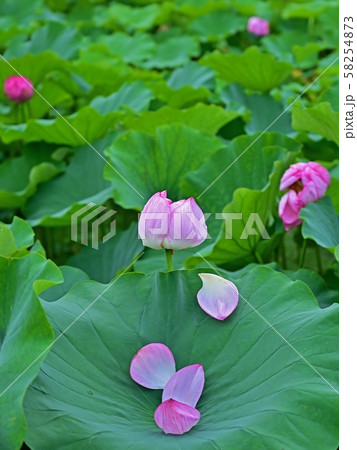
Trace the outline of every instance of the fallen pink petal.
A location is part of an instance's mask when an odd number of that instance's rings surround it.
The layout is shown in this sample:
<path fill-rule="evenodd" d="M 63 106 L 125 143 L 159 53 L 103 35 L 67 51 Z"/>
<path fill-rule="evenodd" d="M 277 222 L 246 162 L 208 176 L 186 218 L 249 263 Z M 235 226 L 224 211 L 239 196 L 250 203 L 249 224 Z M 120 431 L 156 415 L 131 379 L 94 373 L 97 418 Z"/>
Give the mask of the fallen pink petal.
<path fill-rule="evenodd" d="M 197 295 L 198 303 L 203 310 L 212 317 L 218 320 L 224 320 L 237 308 L 239 297 L 238 288 L 231 282 L 217 275 L 206 273 L 199 274 L 203 284 Z"/>
<path fill-rule="evenodd" d="M 176 372 L 170 379 L 166 385 L 163 392 L 162 399 L 163 402 L 171 398 L 172 399 L 190 406 L 195 407 L 202 393 L 205 381 L 204 370 L 201 364 L 194 364 L 183 368 Z"/>
<path fill-rule="evenodd" d="M 136 353 L 131 362 L 130 369 L 130 375 L 133 380 L 144 387 L 151 389 L 163 389 L 169 380 L 175 373 L 175 362 L 173 354 L 168 347 L 160 343 L 152 343 L 143 347 Z"/>
<path fill-rule="evenodd" d="M 168 399 L 159 405 L 154 414 L 154 419 L 159 428 L 160 428 L 167 434 L 171 434 L 180 435 L 190 431 L 192 427 L 196 425 L 200 419 L 200 412 L 190 405 L 184 404 L 172 399 Z"/>

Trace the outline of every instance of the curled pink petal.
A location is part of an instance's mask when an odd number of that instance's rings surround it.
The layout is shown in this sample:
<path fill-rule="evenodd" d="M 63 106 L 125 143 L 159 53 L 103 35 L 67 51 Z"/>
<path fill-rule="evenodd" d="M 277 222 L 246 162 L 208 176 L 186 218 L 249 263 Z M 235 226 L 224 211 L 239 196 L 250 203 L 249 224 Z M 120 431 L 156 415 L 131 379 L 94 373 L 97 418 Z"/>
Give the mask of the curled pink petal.
<path fill-rule="evenodd" d="M 303 206 L 302 202 L 300 199 L 298 194 L 293 190 L 289 190 L 281 199 L 279 205 L 279 215 L 282 219 L 285 230 L 287 231 L 297 226 L 303 222 L 299 218 L 300 211 Z"/>
<path fill-rule="evenodd" d="M 196 409 L 189 405 L 184 404 L 172 399 L 169 399 L 159 405 L 154 414 L 154 419 L 159 428 L 160 428 L 167 434 L 173 434 L 180 435 L 189 431 L 193 426 L 197 424 L 200 418 L 200 412 Z"/>
<path fill-rule="evenodd" d="M 217 275 L 206 273 L 199 274 L 203 284 L 202 288 L 199 291 L 197 295 L 198 302 L 201 308 L 209 315 L 218 320 L 225 320 L 236 308 L 238 304 L 239 294 L 236 286 L 231 282 Z"/>
<path fill-rule="evenodd" d="M 162 401 L 164 402 L 170 398 L 184 404 L 195 407 L 202 393 L 205 380 L 203 367 L 199 364 L 195 364 L 183 368 L 176 372 L 170 379 L 163 390 Z"/>
<path fill-rule="evenodd" d="M 34 89 L 32 83 L 28 78 L 24 76 L 12 75 L 5 80 L 4 87 L 4 93 L 7 98 L 17 103 L 20 103 L 28 100 L 32 98 L 34 94 Z"/>
<path fill-rule="evenodd" d="M 159 250 L 163 248 L 162 243 L 168 232 L 168 226 L 170 218 L 170 206 L 172 202 L 171 200 L 167 198 L 167 191 L 163 191 L 155 194 L 151 197 L 145 205 L 139 219 L 138 228 L 139 237 L 142 239 L 144 246 Z"/>
<path fill-rule="evenodd" d="M 197 246 L 201 244 L 207 237 L 207 228 L 204 215 L 202 211 L 192 197 L 191 198 L 172 203 L 170 206 L 170 219 L 168 233 L 163 243 L 164 248 L 176 250 L 180 250 Z"/>
<path fill-rule="evenodd" d="M 175 373 L 175 361 L 172 353 L 168 347 L 160 343 L 152 343 L 143 347 L 136 353 L 131 362 L 130 369 L 130 375 L 134 381 L 143 386 L 150 389 L 163 389 L 169 380 Z"/>

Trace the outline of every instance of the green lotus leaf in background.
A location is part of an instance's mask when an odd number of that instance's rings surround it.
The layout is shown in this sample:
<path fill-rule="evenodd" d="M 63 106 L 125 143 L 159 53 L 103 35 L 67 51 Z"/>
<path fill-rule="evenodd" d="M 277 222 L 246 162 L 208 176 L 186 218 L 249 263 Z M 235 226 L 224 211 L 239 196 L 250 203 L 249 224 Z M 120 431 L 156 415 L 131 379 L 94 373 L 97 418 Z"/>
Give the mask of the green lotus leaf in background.
<path fill-rule="evenodd" d="M 305 239 L 310 238 L 314 240 L 319 245 L 325 248 L 332 249 L 334 253 L 334 249 L 339 243 L 339 220 L 334 208 L 330 197 L 324 197 L 316 203 L 309 203 L 306 207 L 301 210 L 299 217 L 304 220 L 302 227 L 302 233 Z"/>
<path fill-rule="evenodd" d="M 269 182 L 262 190 L 248 189 L 244 187 L 240 187 L 234 191 L 232 201 L 222 209 L 222 220 L 224 216 L 230 220 L 228 216 L 232 214 L 241 214 L 240 218 L 236 216 L 231 222 L 224 222 L 220 220 L 221 231 L 213 242 L 206 241 L 206 246 L 201 249 L 199 255 L 188 258 L 185 263 L 185 267 L 194 267 L 202 263 L 201 254 L 205 260 L 219 266 L 232 270 L 243 267 L 252 262 L 262 262 L 262 256 L 259 247 L 265 241 L 271 245 L 277 245 L 279 241 L 272 241 L 269 234 L 266 229 L 268 226 L 268 222 L 277 206 L 276 201 L 280 179 L 283 172 L 284 165 L 284 161 L 275 161 L 274 170 L 268 177 Z"/>
<path fill-rule="evenodd" d="M 197 89 L 197 88 L 204 87 L 210 89 L 214 88 L 214 72 L 209 68 L 192 61 L 184 66 L 174 70 L 171 74 L 168 80 L 168 85 L 173 89 L 178 89 L 185 86 L 190 86 Z"/>
<path fill-rule="evenodd" d="M 245 28 L 247 20 L 244 16 L 240 16 L 233 10 L 229 11 L 225 10 L 220 11 L 215 11 L 209 14 L 201 16 L 190 23 L 189 30 L 198 37 L 202 42 L 209 42 L 211 41 L 216 42 L 226 38 L 231 35 L 236 33 L 237 31 L 241 31 Z"/>
<path fill-rule="evenodd" d="M 34 196 L 28 201 L 24 209 L 28 221 L 34 226 L 39 225 L 52 226 L 71 225 L 71 215 L 85 205 L 91 202 L 98 204 L 104 203 L 112 194 L 112 188 L 110 184 L 103 179 L 103 169 L 105 165 L 105 161 L 101 157 L 104 148 L 112 142 L 113 136 L 109 135 L 100 141 L 93 142 L 93 146 L 99 152 L 99 156 L 90 146 L 84 146 L 76 148 L 73 158 L 65 173 L 41 185 Z M 79 175 L 83 173 L 87 174 L 84 178 Z"/>
<path fill-rule="evenodd" d="M 5 144 L 20 140 L 27 142 L 43 141 L 44 142 L 75 146 L 83 145 L 85 139 L 90 142 L 103 137 L 114 127 L 122 113 L 118 112 L 112 112 L 103 116 L 90 106 L 87 106 L 82 108 L 77 112 L 70 116 L 65 117 L 66 121 L 61 117 L 47 120 L 43 119 L 30 119 L 26 123 L 18 125 L 4 125 L 0 126 L 0 137 Z"/>
<path fill-rule="evenodd" d="M 35 193 L 38 185 L 51 179 L 60 173 L 63 168 L 52 160 L 50 150 L 42 144 L 38 145 L 33 144 L 26 147 L 23 151 L 22 156 L 4 161 L 0 166 L 1 187 L 0 190 L 0 208 L 16 208 L 24 206 L 27 199 Z"/>
<path fill-rule="evenodd" d="M 257 47 L 251 46 L 243 54 L 229 53 L 220 53 L 216 51 L 203 57 L 200 61 L 201 64 L 211 67 L 216 73 L 218 77 L 230 82 L 237 82 L 243 87 L 263 92 L 267 92 L 284 82 L 291 73 L 293 66 L 287 62 L 277 61 L 273 55 L 264 53 Z"/>
<path fill-rule="evenodd" d="M 211 95 L 211 91 L 206 87 L 198 87 L 196 88 L 188 85 L 184 85 L 180 87 L 176 88 L 172 88 L 164 81 L 156 81 L 152 82 L 148 82 L 147 84 L 154 93 L 157 99 L 165 103 L 169 106 L 173 108 L 186 108 L 197 103 L 198 102 L 202 102 L 208 99 Z"/>
<path fill-rule="evenodd" d="M 70 266 L 78 267 L 88 274 L 91 279 L 104 283 L 111 281 L 119 270 L 127 268 L 135 257 L 143 250 L 142 242 L 138 237 L 138 227 L 137 223 L 133 223 L 127 230 L 116 230 L 116 234 L 111 239 L 104 243 L 100 243 L 98 250 L 88 246 L 83 248 L 79 253 L 69 258 L 67 262 Z M 161 255 L 164 261 L 165 263 L 165 257 Z M 56 286 L 55 288 L 61 288 Z"/>
<path fill-rule="evenodd" d="M 79 268 L 65 265 L 59 267 L 63 278 L 63 283 L 58 284 L 47 289 L 40 294 L 40 298 L 49 302 L 58 300 L 62 297 L 73 287 L 78 283 L 85 280 L 89 280 L 89 276 L 83 271 Z"/>
<path fill-rule="evenodd" d="M 34 233 L 30 225 L 26 221 L 15 216 L 11 224 L 7 225 L 0 222 L 0 255 L 3 256 L 19 257 L 23 255 L 23 254 L 27 254 L 26 249 L 34 244 Z"/>
<path fill-rule="evenodd" d="M 123 123 L 129 129 L 136 130 L 148 133 L 154 133 L 158 126 L 169 125 L 175 123 L 181 123 L 190 127 L 210 134 L 215 135 L 219 129 L 236 118 L 238 114 L 236 112 L 227 110 L 215 105 L 207 105 L 200 103 L 185 110 L 180 110 L 168 107 L 164 107 L 154 111 L 145 111 L 138 116 L 131 115 L 124 118 Z"/>
<path fill-rule="evenodd" d="M 158 127 L 154 136 L 136 131 L 130 131 L 121 136 L 105 151 L 110 160 L 111 165 L 120 172 L 122 177 L 118 176 L 109 166 L 105 168 L 104 176 L 114 184 L 114 199 L 121 207 L 128 208 L 141 209 L 149 197 L 159 191 L 167 190 L 168 197 L 174 200 L 179 200 L 179 181 L 189 172 L 196 169 L 217 150 L 223 146 L 219 139 L 183 125 L 175 124 L 166 126 Z M 131 187 L 125 180 L 130 180 Z"/>
<path fill-rule="evenodd" d="M 316 105 L 303 109 L 300 104 L 293 107 L 292 114 L 292 127 L 297 130 L 306 131 L 317 134 L 334 142 L 338 145 L 339 139 L 339 115 L 337 112 L 333 112 L 330 104 L 326 102 L 323 102 Z"/>
<path fill-rule="evenodd" d="M 55 22 L 51 22 L 36 30 L 32 35 L 30 40 L 11 47 L 5 52 L 4 57 L 7 59 L 15 57 L 21 57 L 27 54 L 38 54 L 42 52 L 50 50 L 55 52 L 62 58 L 68 60 L 73 59 L 76 55 L 80 46 L 81 37 L 76 28 L 71 28 L 67 25 Z"/>
<path fill-rule="evenodd" d="M 148 109 L 150 102 L 153 97 L 152 91 L 146 87 L 144 83 L 140 81 L 137 81 L 131 84 L 124 83 L 119 90 L 108 97 L 102 97 L 102 96 L 94 98 L 90 104 L 90 106 L 96 109 L 102 115 L 117 111 L 124 111 L 123 106 L 127 107 L 137 112 L 140 112 Z"/>
<path fill-rule="evenodd" d="M 204 313 L 197 304 L 196 294 L 201 286 L 197 271 L 181 271 L 151 275 L 125 274 L 104 292 L 106 287 L 95 282 L 81 282 L 62 298 L 44 306 L 57 335 L 64 329 L 94 300 L 101 295 L 89 310 L 56 342 L 42 367 L 40 374 L 26 395 L 25 408 L 29 428 L 25 442 L 34 450 L 53 448 L 63 449 L 69 446 L 103 448 L 134 448 L 138 450 L 153 448 L 177 449 L 228 448 L 309 448 L 334 450 L 338 444 L 336 428 L 338 396 L 336 392 L 337 386 L 338 319 L 336 305 L 322 310 L 308 287 L 303 282 L 293 282 L 286 276 L 264 267 L 258 267 L 233 280 L 241 295 L 238 308 L 223 324 Z M 161 399 L 161 392 L 138 386 L 129 376 L 130 361 L 139 348 L 151 342 L 165 343 L 173 352 L 178 368 L 195 363 L 203 364 L 206 379 L 203 394 L 197 406 L 201 414 L 201 420 L 190 432 L 181 436 L 165 435 L 156 425 L 152 416 Z"/>
<path fill-rule="evenodd" d="M 26 422 L 22 407 L 23 397 L 28 387 L 37 374 L 41 363 L 45 358 L 47 351 L 53 340 L 53 332 L 45 313 L 38 299 L 38 295 L 49 286 L 62 281 L 61 275 L 54 263 L 37 254 L 29 254 L 24 258 L 8 258 L 0 257 L 0 335 L 1 339 L 0 356 L 0 437 L 1 447 L 5 450 L 11 450 L 20 448 L 26 434 Z"/>
<path fill-rule="evenodd" d="M 221 212 L 225 205 L 231 201 L 233 193 L 237 188 L 242 187 L 253 189 L 262 189 L 267 185 L 270 174 L 273 170 L 275 161 L 286 160 L 286 164 L 293 160 L 293 155 L 300 150 L 301 145 L 296 141 L 287 137 L 280 133 L 273 133 L 267 132 L 261 137 L 257 134 L 250 136 L 240 136 L 232 140 L 228 147 L 220 150 L 196 170 L 187 174 L 181 182 L 181 190 L 187 196 L 198 198 L 205 212 Z"/>

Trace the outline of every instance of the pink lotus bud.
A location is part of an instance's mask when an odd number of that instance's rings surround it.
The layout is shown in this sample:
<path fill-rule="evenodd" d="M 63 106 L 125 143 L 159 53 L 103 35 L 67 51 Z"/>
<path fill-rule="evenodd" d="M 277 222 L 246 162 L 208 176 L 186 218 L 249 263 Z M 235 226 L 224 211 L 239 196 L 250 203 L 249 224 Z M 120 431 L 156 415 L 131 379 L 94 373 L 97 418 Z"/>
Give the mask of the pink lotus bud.
<path fill-rule="evenodd" d="M 180 250 L 197 246 L 203 242 L 207 236 L 207 227 L 205 223 L 205 218 L 203 213 L 193 198 L 172 203 L 167 197 L 166 191 L 153 195 L 146 204 L 140 216 L 138 229 L 140 238 L 143 240 L 143 245 L 155 249 L 159 249 L 163 248 L 167 249 Z"/>
<path fill-rule="evenodd" d="M 248 20 L 247 29 L 248 31 L 253 34 L 259 36 L 264 36 L 269 34 L 270 32 L 269 27 L 269 23 L 267 20 L 257 17 L 252 17 Z"/>
<path fill-rule="evenodd" d="M 303 205 L 297 193 L 293 190 L 289 190 L 281 199 L 279 205 L 279 215 L 282 219 L 285 230 L 287 231 L 297 226 L 303 222 L 299 218 L 300 211 Z"/>
<path fill-rule="evenodd" d="M 236 286 L 231 282 L 217 275 L 206 273 L 199 274 L 203 284 L 197 295 L 198 303 L 203 310 L 212 317 L 218 320 L 225 320 L 237 307 L 239 298 L 239 294 Z"/>
<path fill-rule="evenodd" d="M 32 98 L 34 94 L 34 91 L 32 83 L 27 77 L 14 75 L 9 77 L 5 80 L 4 87 L 4 92 L 7 98 L 17 103 L 20 103 L 28 100 Z"/>

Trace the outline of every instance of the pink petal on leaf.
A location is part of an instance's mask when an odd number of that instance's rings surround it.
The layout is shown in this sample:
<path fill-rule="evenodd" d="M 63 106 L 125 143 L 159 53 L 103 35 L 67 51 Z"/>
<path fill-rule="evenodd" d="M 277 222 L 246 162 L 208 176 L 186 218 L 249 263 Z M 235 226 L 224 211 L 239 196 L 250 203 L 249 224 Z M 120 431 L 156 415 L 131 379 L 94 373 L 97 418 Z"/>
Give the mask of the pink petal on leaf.
<path fill-rule="evenodd" d="M 169 399 L 159 405 L 154 414 L 154 418 L 157 425 L 167 434 L 173 434 L 180 435 L 189 431 L 193 426 L 197 424 L 200 418 L 200 412 L 191 406 L 184 404 L 172 399 Z"/>
<path fill-rule="evenodd" d="M 134 381 L 143 386 L 150 389 L 163 389 L 169 380 L 175 372 L 175 361 L 172 353 L 168 347 L 160 343 L 152 343 L 143 347 L 136 353 L 131 362 L 130 369 L 130 375 Z"/>
<path fill-rule="evenodd" d="M 167 383 L 164 389 L 162 397 L 163 402 L 171 398 L 179 402 L 195 407 L 202 393 L 205 380 L 203 367 L 199 364 L 194 364 L 181 369 L 174 374 Z"/>
<path fill-rule="evenodd" d="M 203 285 L 197 295 L 198 302 L 201 308 L 209 315 L 218 320 L 224 320 L 237 308 L 239 296 L 236 286 L 231 282 L 217 275 L 206 273 L 201 273 L 199 275 L 203 283 Z"/>

